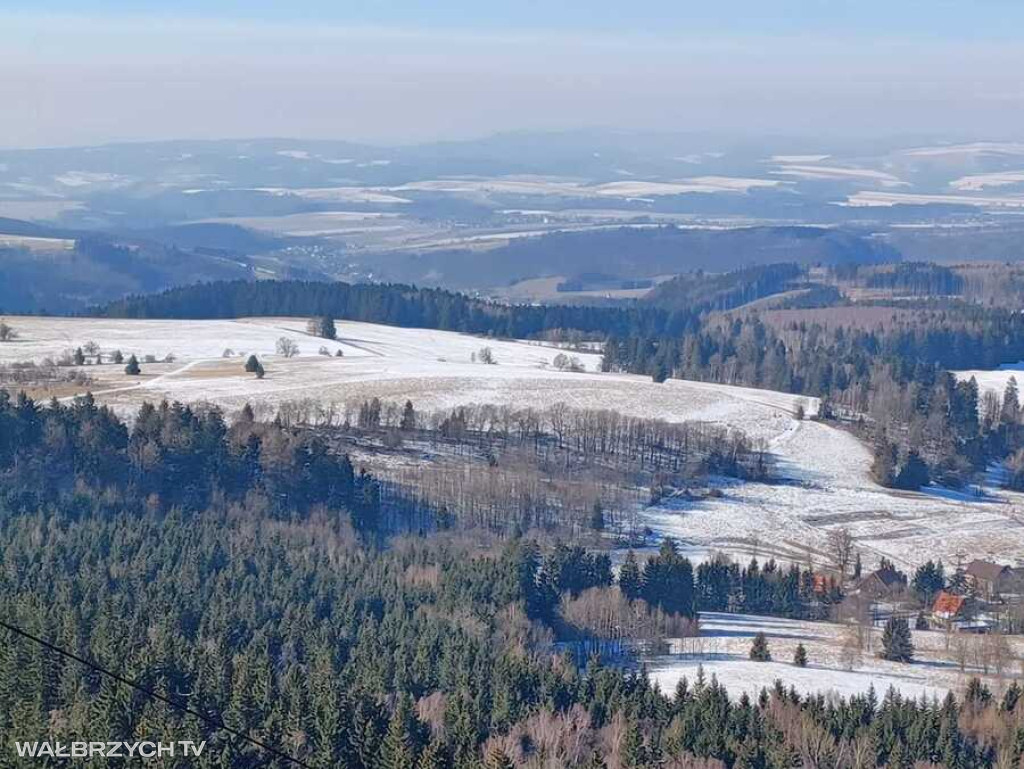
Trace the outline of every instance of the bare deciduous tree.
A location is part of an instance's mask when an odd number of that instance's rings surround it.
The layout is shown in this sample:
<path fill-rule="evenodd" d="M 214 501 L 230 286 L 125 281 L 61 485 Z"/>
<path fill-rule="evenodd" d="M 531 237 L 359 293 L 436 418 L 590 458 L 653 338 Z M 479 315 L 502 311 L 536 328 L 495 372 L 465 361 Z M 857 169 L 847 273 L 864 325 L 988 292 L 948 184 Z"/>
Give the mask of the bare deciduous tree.
<path fill-rule="evenodd" d="M 298 355 L 299 351 L 298 345 L 292 339 L 285 337 L 280 337 L 276 343 L 276 352 L 286 358 L 290 358 Z"/>
<path fill-rule="evenodd" d="M 832 565 L 840 574 L 841 578 L 845 580 L 848 569 L 853 560 L 855 550 L 853 537 L 847 528 L 843 528 L 829 532 L 827 546 Z"/>

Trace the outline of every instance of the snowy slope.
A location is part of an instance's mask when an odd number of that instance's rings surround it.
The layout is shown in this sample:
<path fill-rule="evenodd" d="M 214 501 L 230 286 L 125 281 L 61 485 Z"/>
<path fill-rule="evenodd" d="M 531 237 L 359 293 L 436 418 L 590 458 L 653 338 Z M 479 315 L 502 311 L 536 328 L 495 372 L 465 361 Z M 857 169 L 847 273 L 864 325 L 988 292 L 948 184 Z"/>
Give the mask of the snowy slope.
<path fill-rule="evenodd" d="M 1004 669 L 1002 681 L 990 664 L 987 674 L 975 659 L 986 639 L 976 636 L 953 640 L 940 631 L 912 631 L 916 660 L 910 664 L 893 663 L 876 658 L 881 645 L 881 628 L 875 628 L 859 653 L 851 652 L 847 642 L 856 633 L 850 626 L 823 622 L 807 622 L 762 616 L 706 613 L 701 616 L 701 638 L 675 640 L 671 653 L 645 659 L 651 680 L 669 695 L 684 676 L 692 686 L 700 667 L 709 681 L 713 674 L 737 698 L 744 692 L 755 698 L 762 688 L 771 688 L 777 678 L 803 693 L 836 693 L 843 696 L 865 693 L 873 685 L 880 700 L 891 685 L 907 697 L 943 698 L 949 691 L 961 693 L 972 677 L 982 677 L 997 691 L 1020 671 L 1015 667 Z M 759 630 L 767 635 L 772 662 L 753 662 L 748 657 L 753 637 Z M 791 664 L 798 643 L 804 643 L 809 665 L 802 669 Z M 1024 648 L 1024 641 L 1009 639 L 1014 656 L 1019 657 Z"/>

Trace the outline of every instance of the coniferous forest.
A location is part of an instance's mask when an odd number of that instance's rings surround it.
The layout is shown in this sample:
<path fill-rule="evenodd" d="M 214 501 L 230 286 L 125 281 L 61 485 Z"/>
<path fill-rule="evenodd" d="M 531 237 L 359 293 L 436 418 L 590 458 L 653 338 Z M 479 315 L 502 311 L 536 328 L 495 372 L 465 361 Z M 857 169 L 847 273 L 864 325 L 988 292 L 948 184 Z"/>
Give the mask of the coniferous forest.
<path fill-rule="evenodd" d="M 493 538 L 472 530 L 385 536 L 375 482 L 308 432 L 253 421 L 246 410 L 229 426 L 217 412 L 166 404 L 144 407 L 129 426 L 88 398 L 45 406 L 4 393 L 0 405 L 0 610 L 10 623 L 96 666 L 90 667 L 0 628 L 0 734 L 21 739 L 102 735 L 109 740 L 187 736 L 208 743 L 202 756 L 176 765 L 208 767 L 537 767 L 825 767 L 912 766 L 916 760 L 951 767 L 1010 766 L 1024 754 L 1018 687 L 997 698 L 977 684 L 962 701 L 918 702 L 879 692 L 844 700 L 800 696 L 779 685 L 755 698 L 734 700 L 714 681 L 700 676 L 669 693 L 653 689 L 642 670 L 582 653 L 579 640 L 614 642 L 621 620 L 607 621 L 620 601 L 637 635 L 690 635 L 701 610 L 738 610 L 808 617 L 839 595 L 822 594 L 800 568 L 708 562 L 696 569 L 668 542 L 641 567 L 630 555 L 615 580 L 607 556 L 526 534 Z M 282 753 L 273 755 L 239 735 L 256 739 Z M 4 751 L 0 764 L 18 767 L 17 758 Z M 141 690 L 112 679 L 99 669 L 134 682 Z M 88 766 L 130 764 L 95 758 Z"/>

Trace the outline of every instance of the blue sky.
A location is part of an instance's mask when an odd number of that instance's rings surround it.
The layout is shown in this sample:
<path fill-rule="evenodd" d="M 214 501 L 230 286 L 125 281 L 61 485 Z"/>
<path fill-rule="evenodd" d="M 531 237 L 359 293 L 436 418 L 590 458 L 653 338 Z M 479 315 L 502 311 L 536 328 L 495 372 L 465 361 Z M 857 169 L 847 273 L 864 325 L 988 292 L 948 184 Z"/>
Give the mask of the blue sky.
<path fill-rule="evenodd" d="M 115 0 L 41 0 L 31 3 L 0 0 L 0 66 L 17 76 L 0 78 L 0 98 L 17 120 L 0 121 L 0 146 L 45 146 L 163 138 L 208 138 L 268 135 L 401 142 L 470 137 L 505 130 L 555 130 L 597 126 L 644 130 L 868 136 L 908 133 L 1004 138 L 1024 135 L 1024 2 L 1007 0 L 717 0 L 713 2 L 576 0 L 501 2 L 382 0 L 325 0 L 144 3 Z"/>
<path fill-rule="evenodd" d="M 661 0 L 642 2 L 607 0 L 504 1 L 454 0 L 304 0 L 297 2 L 270 0 L 179 0 L 173 4 L 101 0 L 84 4 L 81 0 L 41 0 L 37 2 L 5 1 L 0 6 L 12 10 L 27 10 L 34 14 L 61 13 L 117 16 L 134 15 L 187 15 L 195 18 L 256 19 L 283 21 L 328 21 L 332 23 L 426 28 L 497 29 L 620 30 L 709 34 L 772 35 L 818 34 L 886 36 L 891 35 L 962 39 L 966 37 L 1020 38 L 1024 19 L 1024 5 L 1018 0 L 708 0 Z"/>

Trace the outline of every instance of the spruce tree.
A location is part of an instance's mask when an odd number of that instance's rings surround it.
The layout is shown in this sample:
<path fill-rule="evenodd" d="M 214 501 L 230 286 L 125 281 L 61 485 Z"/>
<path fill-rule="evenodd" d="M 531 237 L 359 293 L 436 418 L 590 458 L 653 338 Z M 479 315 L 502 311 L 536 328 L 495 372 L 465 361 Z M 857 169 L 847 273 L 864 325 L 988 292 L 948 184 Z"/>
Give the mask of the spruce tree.
<path fill-rule="evenodd" d="M 333 318 L 325 315 L 321 320 L 321 337 L 332 340 L 336 339 L 337 333 L 335 324 Z"/>
<path fill-rule="evenodd" d="M 416 765 L 416 769 L 442 769 L 448 765 L 443 746 L 440 742 L 435 739 L 430 741 L 423 750 Z"/>
<path fill-rule="evenodd" d="M 125 367 L 125 374 L 135 376 L 142 372 L 136 357 L 133 353 L 129 358 L 126 366 Z"/>
<path fill-rule="evenodd" d="M 255 354 L 250 354 L 250 356 L 248 357 L 244 366 L 244 370 L 248 373 L 256 373 L 259 362 Z"/>
<path fill-rule="evenodd" d="M 629 725 L 620 750 L 620 761 L 623 769 L 639 769 L 645 766 L 647 762 L 647 751 L 639 724 L 634 720 Z"/>
<path fill-rule="evenodd" d="M 416 747 L 413 735 L 413 718 L 411 710 L 411 703 L 407 695 L 401 695 L 384 737 L 379 762 L 379 769 L 406 769 L 415 765 L 416 761 Z"/>
<path fill-rule="evenodd" d="M 807 654 L 804 646 L 801 642 L 796 648 L 794 655 L 793 662 L 794 665 L 802 668 L 807 666 Z"/>
<path fill-rule="evenodd" d="M 771 661 L 771 656 L 768 641 L 766 635 L 762 632 L 758 632 L 755 636 L 749 654 L 749 658 L 754 661 L 763 662 Z"/>
<path fill-rule="evenodd" d="M 411 400 L 407 400 L 403 408 L 400 426 L 401 430 L 408 432 L 416 429 L 416 413 L 413 404 Z"/>
<path fill-rule="evenodd" d="M 627 554 L 626 558 L 621 567 L 618 576 L 619 586 L 622 593 L 627 599 L 632 601 L 639 597 L 642 587 L 641 572 L 634 553 L 631 549 Z"/>
<path fill-rule="evenodd" d="M 901 662 L 911 662 L 913 655 L 913 647 L 911 633 L 908 622 L 904 618 L 892 617 L 886 622 L 882 638 L 882 650 L 879 657 L 887 660 Z"/>

